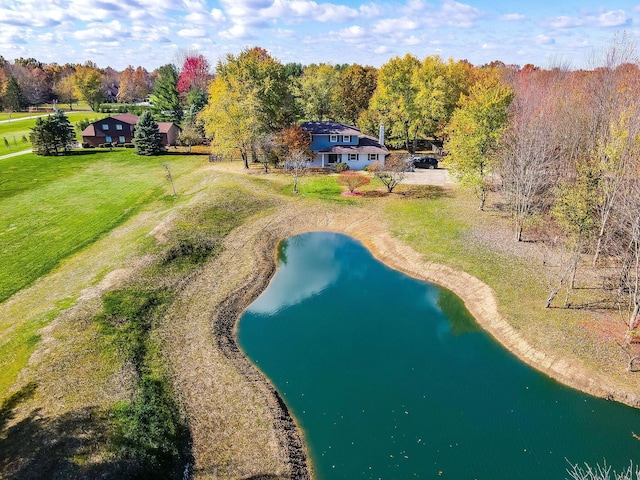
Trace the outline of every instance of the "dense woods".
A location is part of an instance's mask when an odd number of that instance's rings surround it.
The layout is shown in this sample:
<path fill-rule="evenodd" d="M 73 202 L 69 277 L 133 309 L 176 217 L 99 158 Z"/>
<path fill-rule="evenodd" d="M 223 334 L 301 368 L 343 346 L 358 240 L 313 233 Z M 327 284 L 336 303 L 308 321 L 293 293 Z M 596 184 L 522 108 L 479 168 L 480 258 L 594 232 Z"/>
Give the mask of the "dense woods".
<path fill-rule="evenodd" d="M 415 152 L 419 145 L 431 145 L 458 182 L 476 190 L 480 208 L 500 208 L 513 219 L 514 241 L 531 240 L 546 244 L 549 292 L 545 306 L 579 307 L 581 302 L 574 297 L 576 282 L 582 269 L 589 272 L 590 281 L 598 285 L 623 318 L 629 332 L 622 347 L 629 353 L 630 368 L 636 357 L 630 346 L 638 334 L 640 307 L 640 71 L 634 44 L 625 36 L 615 38 L 588 70 L 508 65 L 498 62 L 480 66 L 432 55 L 422 60 L 410 54 L 392 59 L 381 66 L 283 64 L 259 46 L 220 59 L 213 70 L 204 55 L 189 51 L 177 62 L 149 72 L 142 66 L 130 66 L 120 72 L 88 62 L 82 65 L 44 64 L 33 58 L 8 61 L 0 57 L 0 107 L 9 112 L 53 102 L 72 108 L 80 99 L 97 111 L 108 101 L 123 108 L 142 101 L 157 119 L 183 122 L 183 143 L 189 147 L 207 139 L 216 155 L 241 157 L 248 168 L 250 161 L 262 162 L 267 172 L 279 134 L 302 120 L 334 120 L 356 125 L 373 136 L 384 123 L 388 147 Z"/>

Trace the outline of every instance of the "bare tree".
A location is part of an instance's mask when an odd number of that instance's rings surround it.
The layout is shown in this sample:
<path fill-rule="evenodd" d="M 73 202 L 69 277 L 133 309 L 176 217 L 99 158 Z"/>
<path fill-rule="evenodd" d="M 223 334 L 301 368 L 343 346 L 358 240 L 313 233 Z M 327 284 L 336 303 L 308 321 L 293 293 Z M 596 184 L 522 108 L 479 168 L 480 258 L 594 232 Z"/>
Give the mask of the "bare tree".
<path fill-rule="evenodd" d="M 275 134 L 266 134 L 257 138 L 254 146 L 254 150 L 257 161 L 263 165 L 265 173 L 268 173 L 268 166 L 277 164 L 278 160 L 277 152 L 279 147 L 275 138 Z"/>
<path fill-rule="evenodd" d="M 618 473 L 614 470 L 612 475 L 611 469 L 612 470 L 611 466 L 607 466 L 606 463 L 601 467 L 598 463 L 594 468 L 585 463 L 583 467 L 577 464 L 570 464 L 571 468 L 566 470 L 567 472 L 573 480 L 640 480 L 640 467 L 634 466 L 632 461 L 629 466 Z"/>
<path fill-rule="evenodd" d="M 501 147 L 498 152 L 499 164 L 497 169 L 501 182 L 501 189 L 515 223 L 515 241 L 521 241 L 523 228 L 531 216 L 538 212 L 542 212 L 548 205 L 552 187 L 557 176 L 557 161 L 558 149 L 553 137 L 553 101 L 551 90 L 553 78 L 545 72 L 530 69 L 521 71 L 514 79 L 515 98 L 510 106 L 509 127 L 501 143 Z"/>
<path fill-rule="evenodd" d="M 285 162 L 284 169 L 290 174 L 293 179 L 293 193 L 299 193 L 298 188 L 298 184 L 299 178 L 307 172 L 309 165 L 309 160 L 305 153 L 300 151 L 295 150 L 289 153 Z"/>
<path fill-rule="evenodd" d="M 629 180 L 629 184 L 625 189 L 620 207 L 621 215 L 619 225 L 616 229 L 619 233 L 618 237 L 626 243 L 626 248 L 621 252 L 622 262 L 620 268 L 620 283 L 618 291 L 620 296 L 621 304 L 625 306 L 628 329 L 631 335 L 638 328 L 640 312 L 640 179 Z"/>
<path fill-rule="evenodd" d="M 638 58 L 635 40 L 624 33 L 615 36 L 602 52 L 595 52 L 592 62 L 594 68 L 584 85 L 585 97 L 589 99 L 587 130 L 594 143 L 591 154 L 600 166 L 600 199 L 596 211 L 596 217 L 598 234 L 595 238 L 593 265 L 596 265 L 607 238 L 608 226 L 615 213 L 615 206 L 618 201 L 620 181 L 626 176 L 628 140 L 635 142 L 638 128 L 633 108 L 638 102 Z"/>
<path fill-rule="evenodd" d="M 593 261 L 593 265 L 595 266 L 608 238 L 607 234 L 613 231 L 609 226 L 617 213 L 618 208 L 623 201 L 620 197 L 624 194 L 623 189 L 623 184 L 632 174 L 631 169 L 634 162 L 640 154 L 638 142 L 640 135 L 640 123 L 636 108 L 630 106 L 619 112 L 617 118 L 611 119 L 608 134 L 599 143 L 597 152 L 600 168 L 600 201 L 597 208 L 598 232 Z"/>
<path fill-rule="evenodd" d="M 164 168 L 165 168 L 167 181 L 168 180 L 170 182 L 172 189 L 174 199 L 178 196 L 176 191 L 174 182 L 172 174 L 170 170 L 169 164 L 166 162 L 162 164 Z"/>
<path fill-rule="evenodd" d="M 388 193 L 392 193 L 394 188 L 401 183 L 410 167 L 407 162 L 409 156 L 396 153 L 392 153 L 384 162 L 384 164 L 378 163 L 375 169 L 375 176 L 384 184 L 387 189 Z"/>

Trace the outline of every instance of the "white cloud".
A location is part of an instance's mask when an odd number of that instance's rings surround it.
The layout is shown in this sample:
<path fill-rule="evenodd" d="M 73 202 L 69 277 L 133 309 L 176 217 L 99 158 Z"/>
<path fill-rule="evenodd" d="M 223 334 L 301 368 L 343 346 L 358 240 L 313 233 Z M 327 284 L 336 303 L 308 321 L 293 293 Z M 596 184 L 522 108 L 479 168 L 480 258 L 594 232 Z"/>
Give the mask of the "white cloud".
<path fill-rule="evenodd" d="M 519 21 L 527 18 L 522 14 L 513 13 L 511 14 L 502 15 L 499 19 L 499 20 L 506 21 Z"/>
<path fill-rule="evenodd" d="M 542 35 L 538 35 L 535 39 L 535 43 L 539 45 L 550 45 L 555 44 L 555 39 L 552 37 L 545 35 L 540 34 Z"/>
<path fill-rule="evenodd" d="M 125 25 L 115 19 L 114 21 L 107 23 L 95 23 L 87 24 L 87 28 L 83 30 L 79 30 L 73 33 L 73 38 L 84 41 L 107 42 L 120 41 L 131 36 Z"/>
<path fill-rule="evenodd" d="M 564 28 L 591 27 L 614 27 L 623 26 L 631 22 L 624 10 L 615 10 L 606 12 L 599 15 L 587 15 L 583 17 L 576 17 L 562 16 L 556 17 L 550 21 L 551 26 L 561 29 Z"/>
<path fill-rule="evenodd" d="M 463 28 L 467 28 L 473 26 L 474 22 L 484 16 L 478 9 L 469 5 L 456 2 L 452 0 L 445 0 L 441 10 L 441 19 L 445 21 L 447 25 Z"/>
<path fill-rule="evenodd" d="M 338 32 L 338 37 L 348 42 L 360 41 L 369 35 L 368 34 L 367 30 L 362 27 L 357 25 L 352 25 L 354 26 L 349 27 Z"/>
<path fill-rule="evenodd" d="M 405 38 L 402 43 L 405 45 L 413 46 L 414 45 L 418 45 L 422 43 L 422 39 L 420 37 L 413 35 L 412 35 Z"/>
<path fill-rule="evenodd" d="M 203 37 L 206 36 L 206 30 L 202 28 L 192 28 L 188 29 L 182 29 L 177 32 L 177 33 L 180 37 L 193 38 Z"/>
<path fill-rule="evenodd" d="M 380 34 L 397 33 L 414 30 L 420 28 L 421 24 L 420 20 L 407 18 L 399 18 L 397 19 L 390 19 L 380 20 L 375 23 L 373 27 L 373 32 Z"/>
<path fill-rule="evenodd" d="M 618 10 L 614 11 L 610 11 L 602 14 L 598 16 L 597 22 L 598 26 L 607 27 L 622 26 L 628 23 L 628 19 L 626 13 L 622 10 Z"/>

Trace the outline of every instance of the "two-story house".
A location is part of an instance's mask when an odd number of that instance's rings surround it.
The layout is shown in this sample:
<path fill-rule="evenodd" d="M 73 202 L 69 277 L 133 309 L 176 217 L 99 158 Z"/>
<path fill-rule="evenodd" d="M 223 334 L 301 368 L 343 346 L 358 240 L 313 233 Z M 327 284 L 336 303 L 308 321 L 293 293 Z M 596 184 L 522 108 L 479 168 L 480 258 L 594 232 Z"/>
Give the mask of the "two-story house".
<path fill-rule="evenodd" d="M 340 162 L 344 162 L 353 170 L 360 170 L 377 162 L 383 164 L 389 152 L 379 140 L 373 137 L 363 134 L 358 128 L 337 122 L 327 122 L 314 121 L 301 124 L 303 130 L 310 133 L 312 137 L 311 148 L 315 155 L 311 162 L 311 167 L 331 167 Z"/>
<path fill-rule="evenodd" d="M 102 144 L 120 144 L 131 143 L 133 140 L 135 126 L 140 118 L 135 115 L 127 113 L 108 117 L 90 124 L 81 134 L 83 143 L 96 147 Z M 172 122 L 158 122 L 158 126 L 161 139 L 161 144 L 164 146 L 175 145 L 180 132 L 180 128 Z"/>

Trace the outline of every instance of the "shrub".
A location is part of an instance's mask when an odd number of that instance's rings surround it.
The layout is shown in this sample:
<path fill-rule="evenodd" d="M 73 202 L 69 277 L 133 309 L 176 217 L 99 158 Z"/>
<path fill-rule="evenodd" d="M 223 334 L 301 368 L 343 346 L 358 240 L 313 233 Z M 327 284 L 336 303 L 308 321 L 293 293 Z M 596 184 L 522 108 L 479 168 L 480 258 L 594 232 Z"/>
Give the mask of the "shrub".
<path fill-rule="evenodd" d="M 368 184 L 372 181 L 370 178 L 359 173 L 355 171 L 345 171 L 341 172 L 337 178 L 339 184 L 348 188 L 350 193 L 354 193 L 357 188 Z"/>
<path fill-rule="evenodd" d="M 336 172 L 340 173 L 346 171 L 348 171 L 350 168 L 348 164 L 344 162 L 340 162 L 338 163 L 337 163 L 335 168 L 336 170 Z"/>
<path fill-rule="evenodd" d="M 134 144 L 132 143 L 125 143 L 124 146 L 126 148 L 134 148 Z"/>
<path fill-rule="evenodd" d="M 167 382 L 154 378 L 150 375 L 144 375 L 137 383 L 137 394 L 130 403 L 122 403 L 116 407 L 115 413 L 117 428 L 115 442 L 119 455 L 124 458 L 136 461 L 144 474 L 137 478 L 176 478 L 175 474 L 184 462 L 181 445 L 185 443 L 187 432 L 181 420 L 178 409 Z"/>

